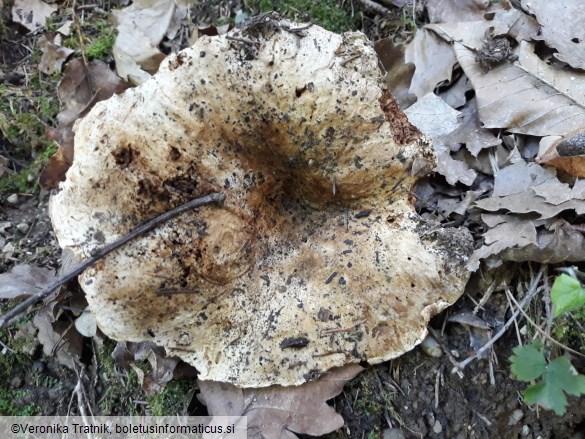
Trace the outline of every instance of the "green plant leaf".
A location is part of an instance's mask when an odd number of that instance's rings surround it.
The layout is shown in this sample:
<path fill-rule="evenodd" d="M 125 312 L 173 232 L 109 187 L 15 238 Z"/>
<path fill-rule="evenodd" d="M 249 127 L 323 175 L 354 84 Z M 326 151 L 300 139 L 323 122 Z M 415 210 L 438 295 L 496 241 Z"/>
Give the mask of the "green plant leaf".
<path fill-rule="evenodd" d="M 538 404 L 546 409 L 553 410 L 558 415 L 563 415 L 566 411 L 567 400 L 562 390 L 551 382 L 544 380 L 536 384 L 531 385 L 524 390 L 523 396 L 526 403 L 531 404 Z"/>
<path fill-rule="evenodd" d="M 578 373 L 567 358 L 563 356 L 556 359 L 548 364 L 544 373 L 544 380 L 552 382 L 564 391 L 572 395 L 578 396 L 585 393 L 585 376 L 578 374 Z"/>
<path fill-rule="evenodd" d="M 579 374 L 566 357 L 560 357 L 547 364 L 546 360 L 542 352 L 533 345 L 518 347 L 514 349 L 514 354 L 510 359 L 512 363 L 512 371 L 520 380 L 531 381 L 541 376 L 543 380 L 527 387 L 523 393 L 525 402 L 529 404 L 538 404 L 546 409 L 552 410 L 558 415 L 563 415 L 566 411 L 567 400 L 565 393 L 577 396 L 585 393 L 585 376 Z"/>
<path fill-rule="evenodd" d="M 534 345 L 528 345 L 526 346 L 518 346 L 513 350 L 514 354 L 510 357 L 512 373 L 520 380 L 525 381 L 531 381 L 541 376 L 547 366 L 545 357 L 540 350 L 536 349 Z"/>
<path fill-rule="evenodd" d="M 585 289 L 582 288 L 578 280 L 566 274 L 562 274 L 556 278 L 551 290 L 551 300 L 555 306 L 554 317 L 556 317 L 565 312 L 579 308 L 585 304 Z"/>

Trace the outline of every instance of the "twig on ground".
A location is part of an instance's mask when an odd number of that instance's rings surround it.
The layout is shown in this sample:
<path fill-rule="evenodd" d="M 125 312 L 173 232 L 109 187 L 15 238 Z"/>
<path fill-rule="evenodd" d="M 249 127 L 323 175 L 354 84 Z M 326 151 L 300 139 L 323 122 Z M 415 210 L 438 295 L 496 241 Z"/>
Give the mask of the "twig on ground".
<path fill-rule="evenodd" d="M 538 325 L 530 318 L 518 303 L 508 289 L 506 289 L 506 293 L 510 302 L 511 300 L 523 316 L 534 328 L 538 332 L 547 340 L 561 348 L 575 355 L 585 358 L 585 355 L 579 352 L 574 350 L 567 346 L 559 342 L 549 335 Z"/>
<path fill-rule="evenodd" d="M 457 364 L 452 371 L 459 373 L 471 362 L 481 356 L 484 352 L 492 347 L 495 342 L 501 338 L 517 317 L 521 311 L 517 309 L 499 331 L 484 345 L 471 356 Z M 541 266 L 540 270 L 532 282 L 527 294 L 519 305 L 519 309 L 523 309 L 532 299 L 539 290 L 538 286 L 545 270 L 545 266 Z"/>
<path fill-rule="evenodd" d="M 191 209 L 213 203 L 222 205 L 225 199 L 225 195 L 221 193 L 211 193 L 211 194 L 195 199 L 168 211 L 160 215 L 137 227 L 133 230 L 119 239 L 97 250 L 92 257 L 83 262 L 78 266 L 67 273 L 47 287 L 38 294 L 30 297 L 17 305 L 12 309 L 0 316 L 0 329 L 12 323 L 18 316 L 26 311 L 30 306 L 47 297 L 53 291 L 75 278 L 92 265 L 113 251 L 117 249 L 139 236 L 151 230 L 160 224 L 165 222 Z"/>

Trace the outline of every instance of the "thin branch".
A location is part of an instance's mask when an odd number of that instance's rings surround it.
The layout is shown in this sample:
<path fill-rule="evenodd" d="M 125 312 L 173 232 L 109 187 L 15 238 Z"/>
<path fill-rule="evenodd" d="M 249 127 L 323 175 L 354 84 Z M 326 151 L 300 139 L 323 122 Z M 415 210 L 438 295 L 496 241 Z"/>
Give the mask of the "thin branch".
<path fill-rule="evenodd" d="M 549 335 L 538 325 L 534 322 L 520 306 L 516 300 L 506 288 L 506 293 L 508 297 L 514 304 L 518 309 L 526 320 L 532 325 L 534 329 L 550 342 L 556 345 L 562 349 L 567 351 L 575 355 L 585 358 L 585 355 L 579 352 L 574 350 L 558 341 Z"/>
<path fill-rule="evenodd" d="M 491 348 L 494 343 L 502 337 L 507 330 L 512 324 L 520 313 L 519 309 L 524 308 L 532 299 L 539 290 L 538 285 L 543 275 L 546 266 L 542 266 L 532 283 L 525 297 L 519 305 L 519 308 L 512 315 L 504 325 L 490 340 L 471 356 L 457 364 L 454 368 L 452 372 L 459 372 L 467 366 L 471 362 L 479 357 L 487 350 Z"/>
<path fill-rule="evenodd" d="M 221 193 L 211 193 L 211 194 L 195 199 L 168 211 L 160 215 L 137 227 L 133 230 L 119 239 L 99 249 L 88 259 L 70 271 L 47 287 L 38 294 L 32 296 L 20 303 L 0 317 L 0 329 L 12 323 L 19 315 L 23 313 L 31 306 L 48 296 L 52 292 L 61 286 L 74 279 L 89 267 L 113 251 L 139 236 L 153 229 L 158 225 L 167 221 L 191 209 L 213 203 L 222 205 L 225 199 L 225 195 Z"/>

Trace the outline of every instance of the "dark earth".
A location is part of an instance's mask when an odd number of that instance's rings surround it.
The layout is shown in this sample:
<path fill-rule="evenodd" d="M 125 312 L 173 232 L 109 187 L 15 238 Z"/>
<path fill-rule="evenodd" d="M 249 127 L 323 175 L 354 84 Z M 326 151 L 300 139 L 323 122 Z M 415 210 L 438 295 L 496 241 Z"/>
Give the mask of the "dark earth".
<path fill-rule="evenodd" d="M 570 403 L 564 416 L 523 403 L 521 392 L 527 385 L 512 378 L 508 359 L 527 323 L 519 319 L 496 344 L 490 359 L 473 360 L 462 372 L 463 376 L 453 373 L 453 361 L 460 361 L 473 353 L 469 332 L 460 324 L 447 322 L 448 317 L 461 311 L 472 311 L 489 283 L 478 274 L 470 281 L 467 293 L 452 307 L 432 320 L 431 325 L 450 355 L 430 356 L 419 347 L 395 360 L 371 367 L 347 385 L 342 393 L 330 402 L 346 421 L 346 426 L 326 438 L 532 438 L 585 439 L 585 398 L 569 397 Z M 135 371 L 124 369 L 112 361 L 111 354 L 115 344 L 99 333 L 93 338 L 69 337 L 73 311 L 84 306 L 78 285 L 71 283 L 60 291 L 58 300 L 50 303 L 62 309 L 59 319 L 68 329 L 62 335 L 67 343 L 48 355 L 44 353 L 30 315 L 24 316 L 14 325 L 0 332 L 0 415 L 51 414 L 78 414 L 80 406 L 90 407 L 94 415 L 133 414 L 206 414 L 206 409 L 196 398 L 196 379 L 176 372 L 177 379 L 168 384 L 161 396 L 150 395 L 139 385 Z M 62 266 L 61 255 L 47 215 L 48 193 L 35 182 L 39 175 L 32 174 L 24 192 L 9 185 L 0 187 L 0 273 L 7 272 L 15 265 L 25 263 L 56 269 Z M 6 75 L 25 65 L 32 72 L 38 60 L 22 47 L 33 47 L 39 35 L 27 35 L 7 20 L 6 3 L 3 18 L 5 29 L 0 42 L 1 71 Z M 383 18 L 374 11 L 363 11 L 360 24 L 374 40 L 391 32 L 408 33 L 408 27 L 401 22 L 402 12 Z M 0 130 L 0 155 L 6 159 L 10 172 L 19 173 L 33 162 L 39 152 L 13 145 Z M 504 291 L 496 289 L 480 316 L 496 330 L 510 315 Z M 530 267 L 514 264 L 487 275 L 513 285 L 530 280 Z M 79 359 L 73 368 L 66 367 L 58 354 L 58 349 L 70 349 L 64 356 L 76 355 Z M 213 2 L 202 2 L 198 14 L 214 18 Z M 27 80 L 17 75 L 10 81 L 4 78 L 7 87 L 19 87 Z M 577 371 L 585 371 L 585 360 L 574 355 L 571 360 Z M 529 312 L 535 314 L 542 313 L 542 300 L 536 299 Z M 4 312 L 17 302 L 0 301 L 0 311 Z M 233 11 L 239 8 L 239 2 L 221 2 Z M 59 78 L 45 78 L 54 91 Z M 360 1 L 344 7 L 359 11 Z M 578 351 L 582 346 L 572 345 Z"/>

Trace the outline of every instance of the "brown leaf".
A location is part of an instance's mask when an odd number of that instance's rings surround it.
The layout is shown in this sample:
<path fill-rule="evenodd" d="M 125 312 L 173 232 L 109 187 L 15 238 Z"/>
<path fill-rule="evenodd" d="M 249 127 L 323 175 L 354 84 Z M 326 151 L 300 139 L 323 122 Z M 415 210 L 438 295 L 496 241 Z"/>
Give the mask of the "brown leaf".
<path fill-rule="evenodd" d="M 374 42 L 374 48 L 386 72 L 385 79 L 389 91 L 399 104 L 402 109 L 408 108 L 411 104 L 415 102 L 416 98 L 408 92 L 414 71 L 414 65 L 405 62 L 405 48 L 403 44 L 395 44 L 390 37 Z"/>
<path fill-rule="evenodd" d="M 452 42 L 459 63 L 470 80 L 476 93 L 480 119 L 486 128 L 505 128 L 513 132 L 537 136 L 554 135 L 563 135 L 585 125 L 585 73 L 570 71 L 546 64 L 534 52 L 534 45 L 523 41 L 514 53 L 520 58 L 512 65 L 507 59 L 487 72 L 476 59 L 476 51 L 483 47 L 485 32 L 490 28 L 491 22 L 483 21 L 466 23 L 430 25 L 426 29 L 432 29 L 448 41 Z"/>
<path fill-rule="evenodd" d="M 535 15 L 537 20 L 540 25 L 540 34 L 538 38 L 544 40 L 546 44 L 557 51 L 554 56 L 561 61 L 568 63 L 571 67 L 585 69 L 585 29 L 583 26 L 583 4 L 581 0 L 564 0 L 561 5 L 555 2 L 548 0 L 522 0 L 522 7 L 531 14 Z"/>
<path fill-rule="evenodd" d="M 135 84 L 142 83 L 158 70 L 158 66 L 165 56 L 162 52 L 158 50 L 158 46 L 169 29 L 175 10 L 175 0 L 165 0 L 154 2 L 147 0 L 136 0 L 131 6 L 113 12 L 117 26 L 118 35 L 113 48 L 113 52 L 116 63 L 116 68 L 119 76 Z"/>
<path fill-rule="evenodd" d="M 248 437 L 255 439 L 267 438 L 276 439 L 293 439 L 297 437 L 294 433 L 320 436 L 331 432 L 343 426 L 343 418 L 325 402 L 340 393 L 346 383 L 363 371 L 362 367 L 354 364 L 333 369 L 321 376 L 318 380 L 291 387 L 273 386 L 257 389 L 240 389 L 230 384 L 211 381 L 198 381 L 202 399 L 207 406 L 209 414 L 213 416 L 247 416 Z"/>
<path fill-rule="evenodd" d="M 59 145 L 59 149 L 51 158 L 40 174 L 40 184 L 47 189 L 56 189 L 61 181 L 65 181 L 65 174 L 73 162 L 74 150 L 74 143 L 73 124 L 77 119 L 86 115 L 97 102 L 110 98 L 113 94 L 119 94 L 128 88 L 129 84 L 118 77 L 105 62 L 95 60 L 90 62 L 86 67 L 81 59 L 74 59 L 68 64 L 58 88 L 58 95 L 63 107 L 57 118 L 61 124 L 55 128 L 48 128 L 46 133 L 49 140 L 53 140 Z"/>
<path fill-rule="evenodd" d="M 501 4 L 495 4 L 489 1 L 483 0 L 427 0 L 425 6 L 429 17 L 430 23 L 453 23 L 480 20 L 488 13 L 503 8 Z"/>
<path fill-rule="evenodd" d="M 36 30 L 41 27 L 45 26 L 47 18 L 54 12 L 57 10 L 57 5 L 50 5 L 40 0 L 15 0 L 12 9 L 12 21 L 23 26 L 31 32 Z"/>
<path fill-rule="evenodd" d="M 459 181 L 467 185 L 471 185 L 477 176 L 476 172 L 468 168 L 466 163 L 459 161 L 455 161 L 451 156 L 448 148 L 441 139 L 445 135 L 454 130 L 457 126 L 458 117 L 461 113 L 448 106 L 438 97 L 432 93 L 428 93 L 430 94 L 419 100 L 405 111 L 411 123 L 417 127 L 423 133 L 433 138 L 433 143 L 437 156 L 437 165 L 435 170 L 446 178 L 449 184 L 454 184 Z"/>
<path fill-rule="evenodd" d="M 55 300 L 46 305 L 35 314 L 33 321 L 35 327 L 39 330 L 38 335 L 39 342 L 43 345 L 43 351 L 46 356 L 54 356 L 59 363 L 72 369 L 79 364 L 82 352 L 82 336 L 75 330 L 73 322 L 58 319 L 61 311 L 54 310 L 59 301 Z"/>
<path fill-rule="evenodd" d="M 557 221 L 548 226 L 545 225 L 537 228 L 534 221 L 529 219 L 522 219 L 516 216 L 492 215 L 481 215 L 485 222 L 490 217 L 499 218 L 502 222 L 488 231 L 485 235 L 485 245 L 475 251 L 469 261 L 468 266 L 469 270 L 477 270 L 481 259 L 485 259 L 489 268 L 499 266 L 505 260 L 521 262 L 533 261 L 545 264 L 554 264 L 568 261 L 577 262 L 585 260 L 585 238 L 581 231 L 575 229 L 563 220 Z"/>
<path fill-rule="evenodd" d="M 465 144 L 468 151 L 476 158 L 482 149 L 489 148 L 501 144 L 501 139 L 499 139 L 490 131 L 482 127 L 479 122 L 476 98 L 470 100 L 462 110 L 462 117 L 459 126 L 453 131 L 445 136 L 443 140 L 447 145 L 458 144 Z"/>
<path fill-rule="evenodd" d="M 36 294 L 56 280 L 57 276 L 54 271 L 46 268 L 25 264 L 21 264 L 12 268 L 10 272 L 0 274 L 0 299 L 12 299 Z"/>
<path fill-rule="evenodd" d="M 415 70 L 410 87 L 409 92 L 413 94 L 419 99 L 431 92 L 442 82 L 451 80 L 453 68 L 457 61 L 450 44 L 438 37 L 435 33 L 423 28 L 416 33 L 414 38 L 410 44 L 406 47 L 405 56 L 405 62 L 415 64 Z"/>
<path fill-rule="evenodd" d="M 541 142 L 542 149 L 537 158 L 537 162 L 552 166 L 576 177 L 585 177 L 585 133 L 581 128 L 575 132 L 569 133 L 563 137 L 555 137 L 543 138 Z"/>
<path fill-rule="evenodd" d="M 149 395 L 153 395 L 160 394 L 165 388 L 167 383 L 173 379 L 175 370 L 180 361 L 178 358 L 166 356 L 164 349 L 151 342 L 141 342 L 137 343 L 131 342 L 118 342 L 118 343 L 112 354 L 112 356 L 116 362 L 125 369 L 134 368 L 134 362 L 136 362 L 148 360 L 151 366 L 151 371 L 147 374 L 143 374 L 140 380 L 145 392 Z"/>
<path fill-rule="evenodd" d="M 43 73 L 49 75 L 56 73 L 60 73 L 62 67 L 65 62 L 75 51 L 66 47 L 61 46 L 59 42 L 61 38 L 57 33 L 49 37 L 45 35 L 41 36 L 38 41 L 38 46 L 42 52 L 42 56 L 39 65 L 39 70 Z"/>

